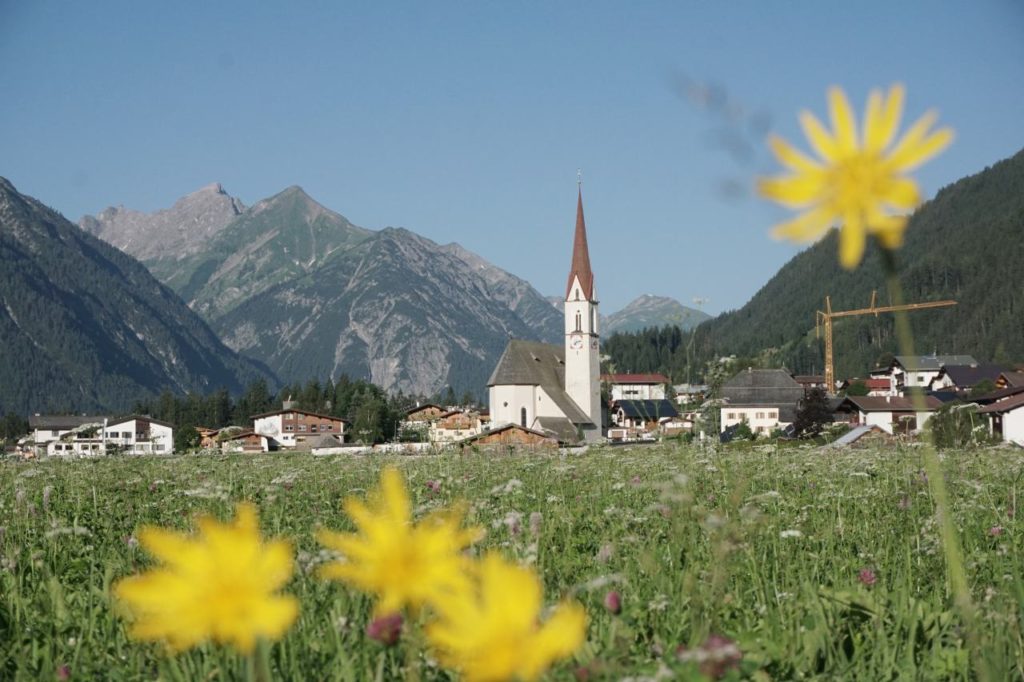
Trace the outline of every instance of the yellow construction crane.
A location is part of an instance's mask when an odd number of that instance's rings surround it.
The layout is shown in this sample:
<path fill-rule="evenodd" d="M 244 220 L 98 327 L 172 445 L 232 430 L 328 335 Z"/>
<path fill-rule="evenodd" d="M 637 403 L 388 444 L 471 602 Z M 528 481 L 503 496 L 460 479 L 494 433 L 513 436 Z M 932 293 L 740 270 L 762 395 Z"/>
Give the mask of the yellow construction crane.
<path fill-rule="evenodd" d="M 834 393 L 835 389 L 833 358 L 833 345 L 832 324 L 833 318 L 856 316 L 860 315 L 885 313 L 906 310 L 914 310 L 952 306 L 958 303 L 953 300 L 946 300 L 890 306 L 876 306 L 876 291 L 872 291 L 870 307 L 866 308 L 834 312 L 831 308 L 830 297 L 826 295 L 825 304 L 825 311 L 816 311 L 816 338 L 820 338 L 820 329 L 824 326 L 825 342 L 825 381 L 826 389 L 829 394 Z"/>

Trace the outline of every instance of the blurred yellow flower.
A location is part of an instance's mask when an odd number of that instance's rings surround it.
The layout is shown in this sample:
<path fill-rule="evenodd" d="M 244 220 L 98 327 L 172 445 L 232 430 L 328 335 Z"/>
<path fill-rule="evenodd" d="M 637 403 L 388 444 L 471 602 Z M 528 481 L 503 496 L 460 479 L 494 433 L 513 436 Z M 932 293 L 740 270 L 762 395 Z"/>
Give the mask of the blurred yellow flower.
<path fill-rule="evenodd" d="M 895 249 L 901 245 L 907 217 L 893 212 L 909 212 L 921 202 L 917 183 L 905 174 L 943 150 L 954 138 L 950 127 L 931 131 L 938 115 L 930 111 L 913 124 L 900 140 L 890 147 L 900 123 L 905 89 L 899 84 L 891 86 L 886 99 L 878 89 L 870 93 L 866 107 L 862 135 L 858 139 L 855 118 L 845 94 L 838 86 L 830 88 L 828 94 L 833 132 L 829 133 L 814 115 L 806 111 L 800 113 L 802 129 L 821 161 L 811 159 L 774 134 L 768 140 L 777 159 L 793 173 L 786 176 L 758 179 L 758 191 L 764 196 L 792 208 L 808 209 L 799 216 L 774 228 L 773 236 L 804 242 L 815 240 L 824 234 L 834 222 L 841 221 L 840 242 L 840 262 L 847 269 L 855 268 L 862 260 L 867 234 L 874 234 L 884 248 Z"/>
<path fill-rule="evenodd" d="M 320 543 L 343 554 L 342 560 L 325 565 L 320 572 L 323 577 L 340 580 L 378 596 L 377 614 L 386 614 L 408 606 L 416 608 L 447 598 L 452 592 L 465 588 L 468 561 L 461 551 L 483 536 L 479 528 L 460 529 L 463 513 L 459 509 L 429 515 L 417 524 L 412 524 L 410 499 L 400 472 L 390 467 L 383 470 L 380 488 L 370 494 L 370 507 L 353 497 L 345 500 L 344 507 L 360 533 L 342 533 L 322 530 L 317 534 Z"/>
<path fill-rule="evenodd" d="M 114 588 L 114 594 L 135 618 L 129 633 L 135 638 L 145 640 L 165 640 L 174 651 L 187 649 L 209 639 L 232 645 L 244 653 L 251 653 L 258 637 L 273 640 L 280 638 L 298 616 L 298 602 L 293 596 L 275 594 L 290 578 L 293 572 L 291 547 L 288 542 L 279 540 L 264 542 L 260 538 L 256 508 L 251 503 L 238 504 L 233 523 L 223 524 L 209 517 L 200 518 L 198 537 L 154 527 L 142 528 L 138 534 L 139 543 L 162 563 L 161 567 L 119 581 Z"/>
<path fill-rule="evenodd" d="M 531 570 L 508 563 L 498 554 L 489 554 L 475 568 L 472 588 L 436 605 L 438 620 L 427 626 L 427 635 L 445 665 L 458 670 L 468 681 L 535 680 L 556 660 L 572 655 L 583 642 L 587 619 L 583 607 L 576 603 L 562 603 L 546 621 L 541 625 L 542 589 L 539 579 Z"/>

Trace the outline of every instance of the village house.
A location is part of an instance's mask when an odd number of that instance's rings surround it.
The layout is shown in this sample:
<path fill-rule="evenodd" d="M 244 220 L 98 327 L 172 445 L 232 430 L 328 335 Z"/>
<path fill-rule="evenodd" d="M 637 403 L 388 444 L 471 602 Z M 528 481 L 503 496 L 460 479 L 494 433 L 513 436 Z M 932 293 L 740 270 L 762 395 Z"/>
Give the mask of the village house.
<path fill-rule="evenodd" d="M 303 448 L 305 443 L 313 437 L 323 434 L 332 435 L 344 441 L 346 420 L 339 417 L 329 416 L 295 408 L 290 400 L 284 402 L 282 409 L 252 416 L 254 433 L 271 437 L 283 448 Z"/>
<path fill-rule="evenodd" d="M 113 418 L 108 416 L 55 416 L 33 415 L 29 420 L 30 427 L 33 431 L 32 448 L 35 455 L 66 456 L 98 456 L 110 454 L 142 455 L 147 454 L 172 454 L 174 445 L 172 425 L 149 417 L 134 416 Z"/>
<path fill-rule="evenodd" d="M 431 403 L 425 403 L 406 410 L 403 422 L 412 424 L 417 423 L 429 423 L 450 412 L 450 410 L 438 405 Z"/>
<path fill-rule="evenodd" d="M 428 437 L 430 443 L 438 445 L 450 444 L 479 434 L 483 430 L 484 424 L 479 413 L 472 410 L 461 411 L 453 410 L 441 415 L 430 423 Z"/>
<path fill-rule="evenodd" d="M 613 402 L 610 412 L 610 422 L 608 436 L 610 440 L 629 440 L 658 434 L 667 435 L 678 432 L 682 429 L 678 411 L 670 400 L 662 398 L 657 400 L 653 399 L 643 400 L 620 400 Z"/>
<path fill-rule="evenodd" d="M 976 386 L 986 380 L 991 382 L 993 386 L 1006 369 L 1001 365 L 989 364 L 978 364 L 974 365 L 944 365 L 929 385 L 929 391 L 953 391 L 962 393 L 970 391 Z"/>
<path fill-rule="evenodd" d="M 510 424 L 553 436 L 560 442 L 598 442 L 602 437 L 602 410 L 599 375 L 598 303 L 590 264 L 581 192 L 578 196 L 576 226 L 564 308 L 565 334 L 563 346 L 523 340 L 510 340 L 488 382 L 492 432 Z"/>
<path fill-rule="evenodd" d="M 114 450 L 127 454 L 170 454 L 173 450 L 174 445 L 172 424 L 147 417 L 130 417 L 108 422 L 105 435 L 108 453 Z"/>
<path fill-rule="evenodd" d="M 794 422 L 798 403 L 804 396 L 804 389 L 785 369 L 756 369 L 748 368 L 722 384 L 720 409 L 721 419 L 721 431 L 744 422 L 748 425 L 752 432 L 758 435 L 766 435 L 776 428 L 784 428 Z"/>
<path fill-rule="evenodd" d="M 217 448 L 219 445 L 217 437 L 221 430 L 207 427 L 199 426 L 195 427 L 200 439 L 199 446 L 202 449 L 210 449 Z"/>
<path fill-rule="evenodd" d="M 671 382 L 665 375 L 652 373 L 650 374 L 605 374 L 600 377 L 601 382 L 609 387 L 611 401 L 628 400 L 664 400 L 666 396 L 666 386 Z"/>
<path fill-rule="evenodd" d="M 834 420 L 854 427 L 859 425 L 876 426 L 890 434 L 913 432 L 922 429 L 934 412 L 942 406 L 943 402 L 932 396 L 924 396 L 925 410 L 917 411 L 912 398 L 899 396 L 848 396 L 841 400 L 834 410 Z"/>
<path fill-rule="evenodd" d="M 246 430 L 223 438 L 219 443 L 221 451 L 226 454 L 233 453 L 261 453 L 268 452 L 275 448 L 276 444 L 273 438 L 250 430 Z"/>
<path fill-rule="evenodd" d="M 980 364 L 971 355 L 934 355 L 896 356 L 888 367 L 872 371 L 871 375 L 876 378 L 888 378 L 890 382 L 890 394 L 894 396 L 905 396 L 908 389 L 917 388 L 926 390 L 945 366 L 950 365 L 967 366 Z"/>
<path fill-rule="evenodd" d="M 694 384 L 684 383 L 673 385 L 673 391 L 677 402 L 680 407 L 694 403 L 698 404 L 703 402 L 704 398 L 709 390 L 707 384 Z"/>
<path fill-rule="evenodd" d="M 1015 370 L 1001 372 L 995 381 L 996 388 L 1000 389 L 1020 387 L 1024 387 L 1024 371 Z"/>
<path fill-rule="evenodd" d="M 48 445 L 74 430 L 78 429 L 85 431 L 101 429 L 104 422 L 109 417 L 103 416 L 63 415 L 41 415 L 37 414 L 29 417 L 29 426 L 32 433 L 31 441 L 27 445 L 35 455 L 43 455 L 48 454 Z M 62 443 L 59 453 L 64 454 L 65 450 Z M 67 454 L 76 454 L 73 450 Z M 87 449 L 91 454 L 92 448 Z"/>
<path fill-rule="evenodd" d="M 1024 446 L 1024 387 L 1018 387 L 999 391 L 1004 394 L 994 401 L 980 408 L 978 414 L 987 415 L 990 419 L 990 432 L 1005 442 Z"/>

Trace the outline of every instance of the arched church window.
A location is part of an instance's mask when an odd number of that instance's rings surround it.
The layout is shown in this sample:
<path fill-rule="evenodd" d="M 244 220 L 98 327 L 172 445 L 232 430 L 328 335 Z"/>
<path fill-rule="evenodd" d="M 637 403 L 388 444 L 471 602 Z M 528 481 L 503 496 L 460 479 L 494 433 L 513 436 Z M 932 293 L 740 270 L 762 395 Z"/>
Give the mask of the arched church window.
<path fill-rule="evenodd" d="M 521 419 L 521 426 L 525 428 L 527 425 L 527 411 L 525 407 L 522 407 L 520 415 Z"/>
<path fill-rule="evenodd" d="M 581 313 L 577 310 L 575 317 L 576 327 L 576 331 L 581 331 L 581 323 L 582 325 L 581 318 Z"/>

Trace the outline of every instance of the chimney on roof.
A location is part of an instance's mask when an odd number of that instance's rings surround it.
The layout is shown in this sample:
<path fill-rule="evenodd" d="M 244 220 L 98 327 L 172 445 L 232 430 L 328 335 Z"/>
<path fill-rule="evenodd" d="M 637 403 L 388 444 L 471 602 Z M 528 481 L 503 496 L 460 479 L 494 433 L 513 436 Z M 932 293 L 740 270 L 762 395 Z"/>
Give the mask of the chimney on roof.
<path fill-rule="evenodd" d="M 890 395 L 886 395 L 885 397 L 886 401 L 887 404 L 891 403 L 891 397 Z"/>
<path fill-rule="evenodd" d="M 283 401 L 282 406 L 282 410 L 291 410 L 296 409 L 296 401 L 292 400 L 290 395 L 288 399 Z"/>
<path fill-rule="evenodd" d="M 750 366 L 748 366 L 748 374 L 751 373 L 752 373 L 752 367 Z"/>

